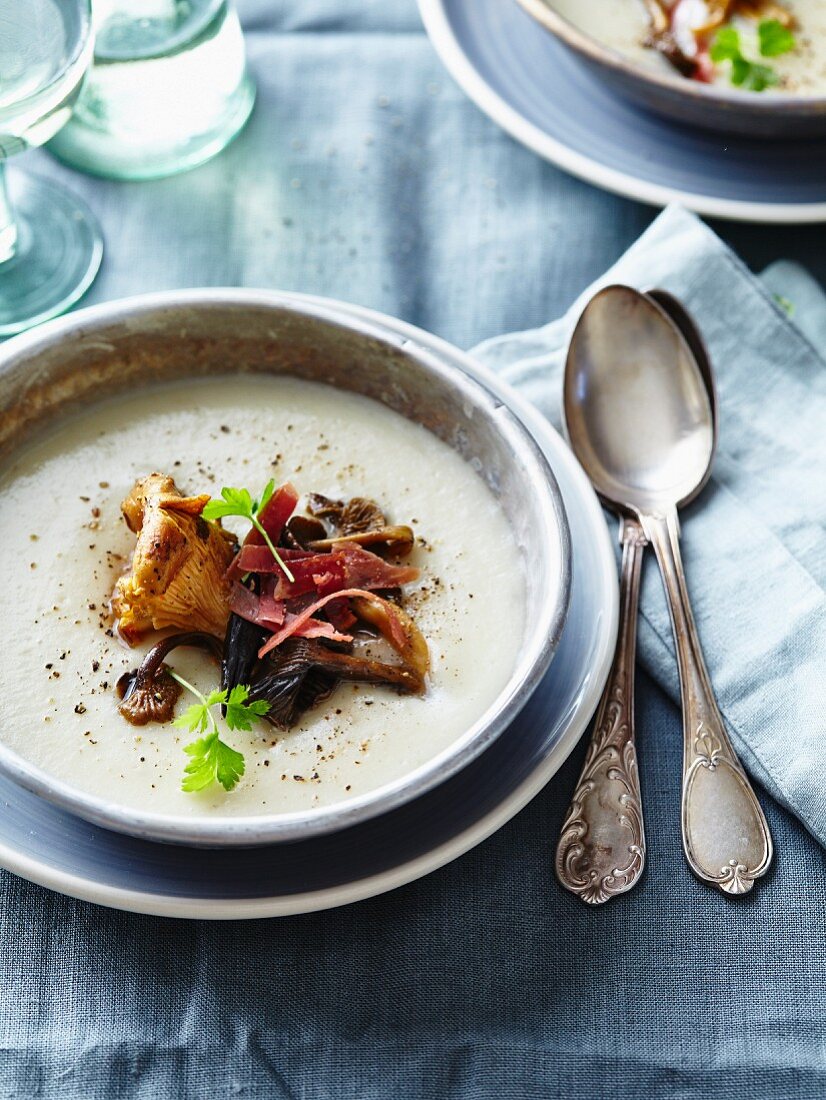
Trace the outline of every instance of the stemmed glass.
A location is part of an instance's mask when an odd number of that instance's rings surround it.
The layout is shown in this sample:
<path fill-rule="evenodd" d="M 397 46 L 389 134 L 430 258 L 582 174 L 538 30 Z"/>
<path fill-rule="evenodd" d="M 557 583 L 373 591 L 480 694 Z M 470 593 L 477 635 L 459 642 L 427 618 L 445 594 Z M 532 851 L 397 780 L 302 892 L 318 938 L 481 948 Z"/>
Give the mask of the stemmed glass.
<path fill-rule="evenodd" d="M 102 255 L 102 239 L 98 225 L 88 209 L 74 196 L 49 182 L 29 177 L 11 181 L 17 186 L 8 189 L 3 164 L 8 157 L 48 141 L 68 120 L 93 54 L 90 0 L 0 0 L 0 336 L 11 335 L 66 310 L 86 291 L 97 273 Z"/>

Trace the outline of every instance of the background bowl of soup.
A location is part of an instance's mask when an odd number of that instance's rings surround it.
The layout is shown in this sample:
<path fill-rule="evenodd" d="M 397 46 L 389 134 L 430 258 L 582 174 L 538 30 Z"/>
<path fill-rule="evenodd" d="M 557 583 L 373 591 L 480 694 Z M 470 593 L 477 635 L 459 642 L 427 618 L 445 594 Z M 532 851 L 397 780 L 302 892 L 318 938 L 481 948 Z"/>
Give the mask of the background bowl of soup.
<path fill-rule="evenodd" d="M 644 0 L 518 0 L 522 7 L 576 56 L 589 70 L 635 104 L 677 121 L 715 130 L 771 138 L 826 135 L 826 4 L 821 0 L 790 0 L 785 6 L 795 19 L 795 48 L 777 57 L 758 58 L 770 68 L 777 83 L 759 92 L 732 86 L 730 61 L 715 65 L 711 83 L 703 83 L 680 74 L 660 53 L 644 45 L 650 24 Z"/>
<path fill-rule="evenodd" d="M 484 375 L 453 349 L 398 336 L 378 315 L 356 318 L 333 302 L 270 292 L 208 290 L 144 296 L 79 311 L 8 342 L 0 352 L 0 529 L 7 575 L 0 603 L 10 639 L 0 671 L 0 769 L 25 787 L 91 821 L 129 834 L 170 842 L 210 846 L 267 844 L 325 833 L 369 819 L 424 793 L 484 752 L 516 716 L 548 668 L 563 629 L 570 595 L 571 559 L 567 521 L 552 469 L 517 415 L 484 385 Z M 243 738 L 248 771 L 235 791 L 182 792 L 183 742 L 191 738 L 167 725 L 131 726 L 117 713 L 114 682 L 143 655 L 120 644 L 107 625 L 106 599 L 135 542 L 120 516 L 120 501 L 134 479 L 155 469 L 172 472 L 186 491 L 217 494 L 222 484 L 262 485 L 271 475 L 295 482 L 301 491 L 374 496 L 400 522 L 415 524 L 422 590 L 415 616 L 432 652 L 431 686 L 422 698 L 351 684 L 287 734 L 255 730 Z M 195 651 L 182 651 L 180 671 L 207 691 L 215 674 Z"/>

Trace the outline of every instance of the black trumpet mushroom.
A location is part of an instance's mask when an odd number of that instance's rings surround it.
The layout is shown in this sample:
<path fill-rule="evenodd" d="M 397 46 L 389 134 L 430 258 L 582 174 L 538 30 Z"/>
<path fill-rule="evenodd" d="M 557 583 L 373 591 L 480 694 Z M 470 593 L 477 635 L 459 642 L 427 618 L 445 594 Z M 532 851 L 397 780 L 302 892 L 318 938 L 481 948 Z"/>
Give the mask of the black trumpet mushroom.
<path fill-rule="evenodd" d="M 266 629 L 241 617 L 232 612 L 228 622 L 223 648 L 221 688 L 228 691 L 240 684 L 249 684 L 258 656 L 258 652 L 269 633 Z"/>
<path fill-rule="evenodd" d="M 404 693 L 418 694 L 422 688 L 421 680 L 408 665 L 391 665 L 371 658 L 355 655 L 316 639 L 290 638 L 268 654 L 250 686 L 249 700 L 265 700 L 271 705 L 265 719 L 282 730 L 290 729 L 302 713 L 330 695 L 340 680 L 386 685 Z"/>

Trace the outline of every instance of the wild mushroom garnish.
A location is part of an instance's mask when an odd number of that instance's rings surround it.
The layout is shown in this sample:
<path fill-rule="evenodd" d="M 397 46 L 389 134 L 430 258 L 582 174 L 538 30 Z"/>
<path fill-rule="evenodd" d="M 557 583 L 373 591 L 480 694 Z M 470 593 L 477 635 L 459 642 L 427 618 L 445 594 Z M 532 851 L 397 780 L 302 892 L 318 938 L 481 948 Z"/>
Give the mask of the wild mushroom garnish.
<path fill-rule="evenodd" d="M 346 589 L 391 590 L 418 578 L 419 570 L 411 566 L 391 564 L 363 547 L 362 542 L 398 554 L 407 554 L 415 543 L 410 527 L 387 527 L 384 514 L 376 503 L 361 497 L 345 503 L 313 494 L 307 508 L 319 514 L 312 516 L 289 515 L 299 496 L 289 484 L 273 494 L 271 499 L 280 503 L 269 534 L 280 541 L 280 562 L 275 559 L 269 546 L 251 532 L 234 560 L 230 572 L 234 580 L 229 604 L 232 610 L 225 639 L 222 686 L 226 689 L 252 680 L 258 651 L 263 649 L 268 636 L 293 623 L 291 633 L 336 643 L 352 641 L 347 629 L 357 622 L 346 597 L 328 601 L 322 620 L 306 616 L 296 625 L 296 619 L 312 600 Z M 380 524 L 378 528 L 330 537 L 319 516 L 324 514 L 335 531 Z"/>
<path fill-rule="evenodd" d="M 396 556 L 409 554 L 414 546 L 415 537 L 411 528 L 404 525 L 382 527 L 363 532 L 313 540 L 307 544 L 307 549 L 318 551 L 332 550 L 344 544 L 352 544 L 370 547 L 375 553 L 382 552 Z"/>
<path fill-rule="evenodd" d="M 429 651 L 426 641 L 413 620 L 402 608 L 389 601 L 370 593 L 355 597 L 350 603 L 358 617 L 373 625 L 399 654 L 409 677 L 410 689 L 421 694 L 425 689 L 426 678 L 430 667 Z"/>
<path fill-rule="evenodd" d="M 288 548 L 299 550 L 307 549 L 310 544 L 327 538 L 327 530 L 321 520 L 310 516 L 295 515 L 288 522 L 282 533 L 281 541 L 282 545 Z"/>
<path fill-rule="evenodd" d="M 299 496 L 293 485 L 268 485 L 257 502 L 245 489 L 222 489 L 220 499 L 181 496 L 171 479 L 157 473 L 139 482 L 122 507 L 128 524 L 139 536 L 130 573 L 119 581 L 113 602 L 123 633 L 132 641 L 144 630 L 178 624 L 169 609 L 199 629 L 164 639 L 150 651 L 140 668 L 120 680 L 121 713 L 134 724 L 171 720 L 182 687 L 198 699 L 174 724 L 206 734 L 185 749 L 192 759 L 185 773 L 184 790 L 196 790 L 217 780 L 229 791 L 244 773 L 243 755 L 220 738 L 214 712 L 220 707 L 228 729 L 250 729 L 254 718 L 263 718 L 281 729 L 289 729 L 304 712 L 329 695 L 342 680 L 383 685 L 407 694 L 423 694 L 429 666 L 428 646 L 414 622 L 401 607 L 376 593 L 398 592 L 419 577 L 418 567 L 386 560 L 366 546 L 400 557 L 414 549 L 414 534 L 408 526 L 389 526 L 379 505 L 363 497 L 341 502 L 313 495 L 308 506 L 313 516 L 293 515 Z M 204 695 L 163 661 L 177 645 L 200 645 L 221 661 L 221 688 Z M 186 567 L 201 542 L 205 555 L 212 549 L 213 567 L 205 579 L 218 610 L 207 616 L 200 593 L 205 581 Z M 375 642 L 379 633 L 401 659 L 395 664 L 379 660 L 360 644 L 353 630 Z M 221 518 L 228 515 L 246 517 L 252 525 L 240 548 L 221 526 Z M 182 575 L 191 589 L 178 593 L 173 587 Z"/>
<path fill-rule="evenodd" d="M 164 723 L 172 720 L 175 706 L 181 693 L 181 686 L 173 677 L 165 660 L 171 651 L 180 646 L 204 648 L 220 661 L 222 651 L 221 642 L 209 633 L 188 632 L 169 636 L 160 641 L 148 651 L 139 668 L 123 674 L 116 683 L 116 690 L 121 700 L 118 709 L 122 716 L 133 725 L 141 726 L 153 722 Z"/>
<path fill-rule="evenodd" d="M 329 499 L 319 494 L 311 494 L 308 501 L 308 509 L 313 516 L 329 520 L 336 533 L 331 537 L 317 536 L 306 544 L 309 550 L 329 550 L 344 542 L 371 547 L 375 553 L 385 553 L 398 556 L 408 554 L 414 547 L 414 533 L 408 525 L 388 525 L 384 512 L 376 502 L 366 498 L 356 497 L 346 502 Z"/>
<path fill-rule="evenodd" d="M 284 731 L 293 727 L 300 716 L 314 705 L 331 695 L 339 681 L 338 676 L 315 664 L 314 657 L 322 661 L 332 652 L 319 642 L 298 638 L 278 648 L 262 667 L 250 686 L 250 699 L 264 700 L 270 705 L 264 720 Z"/>
<path fill-rule="evenodd" d="M 151 630 L 174 628 L 202 631 L 222 637 L 225 631 L 229 614 L 229 583 L 225 575 L 234 555 L 235 539 L 217 523 L 205 520 L 201 514 L 209 499 L 208 495 L 184 497 L 171 477 L 156 473 L 138 481 L 121 506 L 128 527 L 138 536 L 130 568 L 117 582 L 112 602 L 119 632 L 132 645 Z"/>
<path fill-rule="evenodd" d="M 386 520 L 383 512 L 376 502 L 366 498 L 356 497 L 348 501 L 342 510 L 337 524 L 342 535 L 353 535 L 377 529 L 386 526 Z"/>
<path fill-rule="evenodd" d="M 309 495 L 307 507 L 311 515 L 329 520 L 338 532 L 343 535 L 358 533 L 386 526 L 385 514 L 377 503 L 367 498 L 357 497 L 345 502 L 328 498 L 320 494 L 314 493 Z"/>
<path fill-rule="evenodd" d="M 744 17 L 757 25 L 757 47 L 762 57 L 774 57 L 793 49 L 796 43 L 791 32 L 795 25 L 794 15 L 785 5 L 775 0 L 647 0 L 643 0 L 649 19 L 649 29 L 643 44 L 660 52 L 684 77 L 708 83 L 713 77 L 715 63 L 731 62 L 730 78 L 734 85 L 758 92 L 779 82 L 775 71 L 760 61 L 748 59 L 743 53 L 738 28 L 730 22 L 737 16 Z"/>

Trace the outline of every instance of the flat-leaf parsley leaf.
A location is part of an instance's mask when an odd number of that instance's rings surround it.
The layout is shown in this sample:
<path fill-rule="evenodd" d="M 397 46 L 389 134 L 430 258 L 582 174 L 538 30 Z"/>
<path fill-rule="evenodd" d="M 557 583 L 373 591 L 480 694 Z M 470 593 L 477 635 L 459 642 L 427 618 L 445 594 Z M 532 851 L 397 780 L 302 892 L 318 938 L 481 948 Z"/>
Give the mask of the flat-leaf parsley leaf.
<path fill-rule="evenodd" d="M 769 66 L 749 61 L 743 57 L 732 61 L 731 80 L 733 85 L 742 87 L 747 90 L 759 92 L 778 83 L 779 79 L 774 70 Z"/>
<path fill-rule="evenodd" d="M 740 59 L 742 57 L 739 32 L 733 27 L 725 26 L 718 30 L 712 42 L 709 52 L 712 61 L 717 62 Z"/>
<path fill-rule="evenodd" d="M 269 480 L 258 501 L 254 501 L 247 488 L 225 487 L 221 488 L 221 499 L 210 500 L 205 506 L 202 512 L 203 519 L 215 520 L 233 516 L 247 519 L 263 538 L 278 565 L 292 584 L 294 576 L 286 565 L 258 517 L 272 498 L 275 490 L 275 480 Z"/>
<path fill-rule="evenodd" d="M 252 729 L 253 720 L 265 716 L 270 708 L 270 704 L 265 700 L 257 700 L 250 703 L 246 701 L 249 696 L 249 689 L 243 685 L 236 685 L 229 693 L 225 701 L 226 710 L 225 719 L 229 729 L 248 731 Z"/>
<path fill-rule="evenodd" d="M 744 54 L 739 30 L 728 25 L 721 28 L 714 37 L 709 50 L 709 55 L 713 63 L 730 62 L 730 80 L 733 85 L 757 92 L 762 91 L 779 83 L 779 76 L 770 66 L 750 59 Z M 794 49 L 797 43 L 790 30 L 777 20 L 763 20 L 757 27 L 757 44 L 761 55 L 765 57 L 775 57 Z"/>
<path fill-rule="evenodd" d="M 243 755 L 221 740 L 217 730 L 186 746 L 184 751 L 193 758 L 185 769 L 185 776 L 182 783 L 182 790 L 189 792 L 201 790 L 215 781 L 219 782 L 226 791 L 231 791 L 245 772 L 245 761 Z"/>
<path fill-rule="evenodd" d="M 244 756 L 221 739 L 213 711 L 215 706 L 226 705 L 226 725 L 233 730 L 251 730 L 253 721 L 264 716 L 269 711 L 269 704 L 264 700 L 248 703 L 249 687 L 237 684 L 229 693 L 225 690 L 214 690 L 206 696 L 172 669 L 169 675 L 197 698 L 198 702 L 192 705 L 173 723 L 176 727 L 206 734 L 183 749 L 192 759 L 186 767 L 181 787 L 186 792 L 198 791 L 217 781 L 227 791 L 231 791 L 245 772 Z"/>
<path fill-rule="evenodd" d="M 775 57 L 792 51 L 797 45 L 795 37 L 791 30 L 776 19 L 761 21 L 758 26 L 758 37 L 760 53 L 765 57 Z"/>

